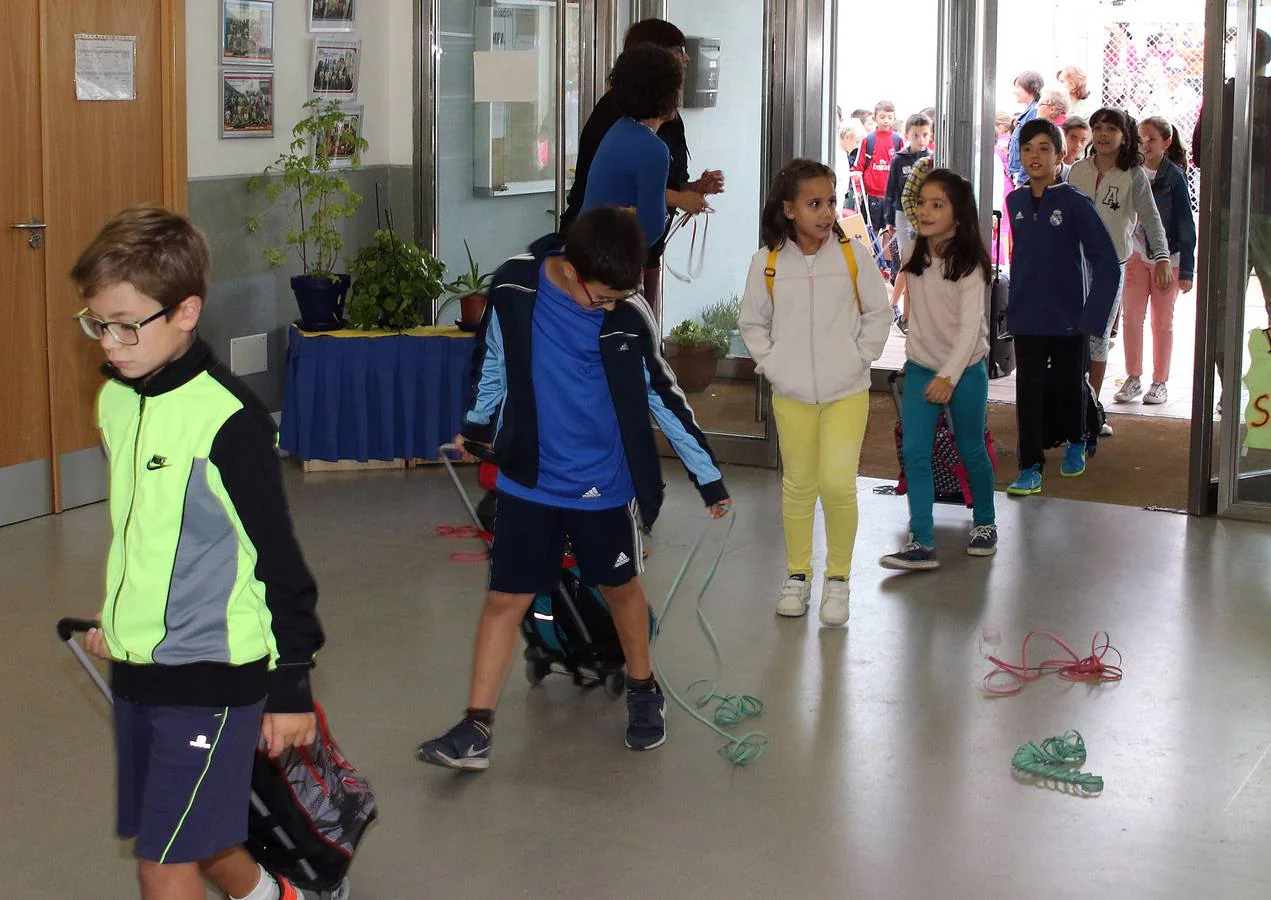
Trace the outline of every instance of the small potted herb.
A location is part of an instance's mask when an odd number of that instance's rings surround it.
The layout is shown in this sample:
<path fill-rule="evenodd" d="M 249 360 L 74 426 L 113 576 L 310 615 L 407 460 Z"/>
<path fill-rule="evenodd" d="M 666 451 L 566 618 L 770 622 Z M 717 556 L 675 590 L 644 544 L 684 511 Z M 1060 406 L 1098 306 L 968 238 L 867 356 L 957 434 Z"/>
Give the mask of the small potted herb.
<path fill-rule="evenodd" d="M 724 357 L 728 349 L 728 336 L 722 331 L 715 327 L 687 319 L 671 330 L 665 343 L 667 360 L 681 388 L 687 393 L 704 391 L 715 377 L 719 360 Z"/>
<path fill-rule="evenodd" d="M 349 265 L 353 282 L 347 308 L 349 326 L 361 329 L 383 328 L 398 331 L 406 330 L 426 323 L 431 315 L 432 303 L 443 291 L 441 279 L 445 265 L 430 253 L 421 249 L 413 242 L 403 241 L 388 227 L 374 232 L 371 243 L 362 247 Z"/>
<path fill-rule="evenodd" d="M 464 244 L 469 266 L 468 272 L 462 274 L 453 281 L 445 286 L 448 291 L 459 297 L 461 314 L 459 326 L 462 330 L 475 331 L 481 320 L 485 309 L 487 292 L 493 277 L 492 273 L 482 273 L 472 255 L 467 240 Z"/>

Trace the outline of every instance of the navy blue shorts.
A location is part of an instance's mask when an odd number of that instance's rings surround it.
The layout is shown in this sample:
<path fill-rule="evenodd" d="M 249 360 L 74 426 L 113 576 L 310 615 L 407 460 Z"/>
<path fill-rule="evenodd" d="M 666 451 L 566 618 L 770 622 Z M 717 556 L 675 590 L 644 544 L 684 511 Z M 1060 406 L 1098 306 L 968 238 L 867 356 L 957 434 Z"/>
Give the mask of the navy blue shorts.
<path fill-rule="evenodd" d="M 642 539 L 634 501 L 625 506 L 594 510 L 578 510 L 542 505 L 499 493 L 495 521 L 495 537 L 491 549 L 490 590 L 511 594 L 552 593 L 558 581 L 560 566 L 567 539 L 585 582 L 597 586 L 622 586 L 642 572 Z"/>
<path fill-rule="evenodd" d="M 161 863 L 184 863 L 204 860 L 242 843 L 247 837 L 252 770 L 265 702 L 235 707 L 141 706 L 116 697 L 114 706 L 118 763 L 117 832 L 122 839 L 136 837 L 134 852 L 138 858 Z"/>

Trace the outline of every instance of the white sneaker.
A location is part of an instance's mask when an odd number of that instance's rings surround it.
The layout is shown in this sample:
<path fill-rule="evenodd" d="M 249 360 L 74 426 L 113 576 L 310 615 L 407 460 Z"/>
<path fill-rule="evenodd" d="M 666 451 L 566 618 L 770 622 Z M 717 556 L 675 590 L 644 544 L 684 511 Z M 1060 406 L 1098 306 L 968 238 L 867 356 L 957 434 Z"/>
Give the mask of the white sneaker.
<path fill-rule="evenodd" d="M 788 617 L 801 617 L 806 613 L 810 604 L 811 592 L 811 586 L 810 579 L 801 579 L 793 577 L 788 577 L 783 584 L 776 611 L 778 615 Z"/>
<path fill-rule="evenodd" d="M 1153 382 L 1144 397 L 1142 403 L 1151 405 L 1163 404 L 1167 402 L 1169 397 L 1166 384 L 1162 382 Z"/>
<path fill-rule="evenodd" d="M 819 617 L 822 624 L 828 626 L 840 626 L 845 624 L 849 617 L 850 587 L 848 580 L 824 578 Z"/>
<path fill-rule="evenodd" d="M 1125 381 L 1122 386 L 1116 393 L 1113 398 L 1115 403 L 1128 403 L 1143 393 L 1140 379 L 1136 377 L 1130 376 Z M 1150 402 L 1145 397 L 1144 402 Z"/>
<path fill-rule="evenodd" d="M 1105 421 L 1102 425 L 1100 431 L 1100 436 L 1105 437 L 1109 437 L 1114 436 L 1115 433 L 1111 425 Z"/>

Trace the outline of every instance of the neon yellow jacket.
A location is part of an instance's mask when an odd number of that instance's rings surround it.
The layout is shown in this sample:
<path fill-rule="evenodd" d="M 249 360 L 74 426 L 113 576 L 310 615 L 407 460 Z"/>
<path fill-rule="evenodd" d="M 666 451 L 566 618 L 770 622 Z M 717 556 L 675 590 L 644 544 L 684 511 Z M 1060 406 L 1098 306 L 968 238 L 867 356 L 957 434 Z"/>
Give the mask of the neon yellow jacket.
<path fill-rule="evenodd" d="M 188 353 L 143 382 L 130 382 L 114 373 L 98 395 L 98 421 L 110 468 L 110 509 L 113 537 L 108 557 L 102 627 L 113 658 L 113 688 L 118 696 L 148 705 L 247 705 L 268 694 L 267 711 L 288 712 L 312 710 L 307 674 L 324 639 L 316 614 L 316 589 L 293 534 L 283 490 L 272 419 L 254 395 L 198 341 Z"/>

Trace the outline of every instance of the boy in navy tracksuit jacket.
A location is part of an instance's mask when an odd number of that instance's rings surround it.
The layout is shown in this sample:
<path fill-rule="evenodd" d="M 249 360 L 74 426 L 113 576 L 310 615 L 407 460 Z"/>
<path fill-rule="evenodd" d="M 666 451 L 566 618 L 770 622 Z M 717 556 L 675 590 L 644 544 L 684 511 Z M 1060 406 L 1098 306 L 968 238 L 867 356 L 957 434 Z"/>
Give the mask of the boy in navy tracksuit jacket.
<path fill-rule="evenodd" d="M 1072 186 L 1055 182 L 1064 144 L 1057 125 L 1041 118 L 1025 124 L 1020 137 L 1022 165 L 1030 183 L 1008 195 L 1006 203 L 1014 240 L 1007 325 L 1015 340 L 1017 367 L 1017 410 L 1020 476 L 1008 489 L 1009 494 L 1020 496 L 1041 492 L 1045 426 L 1048 420 L 1061 422 L 1068 442 L 1060 472 L 1064 477 L 1077 477 L 1085 470 L 1085 408 L 1084 385 L 1088 336 L 1103 331 L 1119 288 L 1120 272 L 1117 251 L 1091 200 Z M 1048 376 L 1056 383 L 1048 397 Z"/>
<path fill-rule="evenodd" d="M 442 737 L 422 743 L 417 754 L 424 762 L 468 771 L 487 769 L 495 703 L 519 640 L 519 626 L 536 594 L 554 592 L 567 538 L 585 581 L 598 587 L 610 608 L 626 660 L 629 722 L 625 744 L 633 750 L 651 750 L 665 741 L 665 700 L 650 669 L 648 604 L 641 586 L 641 524 L 651 525 L 658 514 L 664 489 L 650 413 L 677 452 L 713 517 L 724 516 L 731 504 L 714 457 L 662 355 L 652 313 L 639 292 L 647 249 L 640 223 L 630 211 L 606 205 L 583 213 L 572 225 L 563 246 L 555 234 L 534 244 L 530 254 L 513 258 L 498 270 L 476 343 L 473 400 L 455 444 L 491 446 L 498 465 L 496 535 L 491 550 L 489 589 L 478 630 L 468 708 L 464 719 Z"/>

